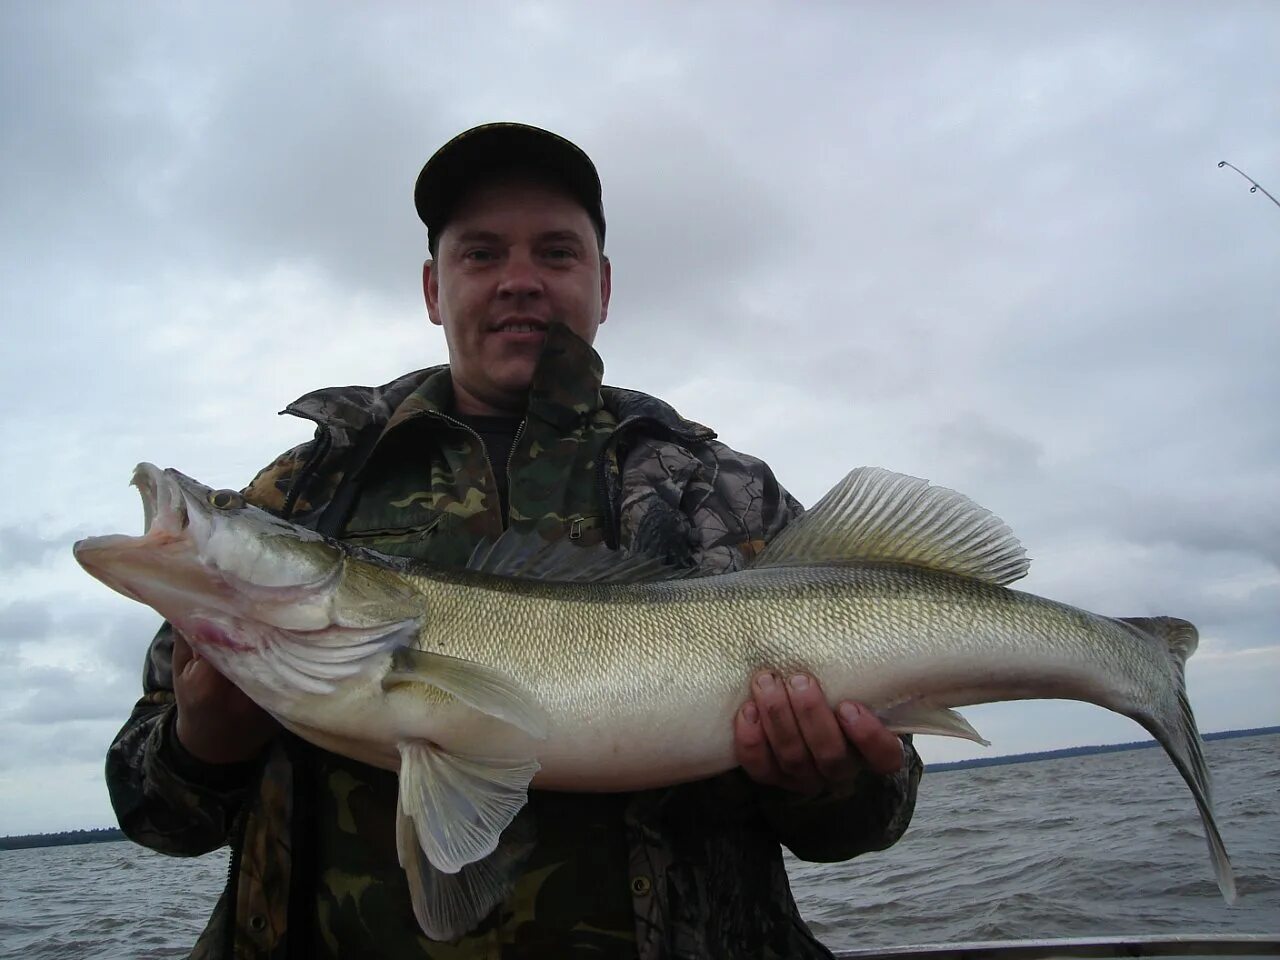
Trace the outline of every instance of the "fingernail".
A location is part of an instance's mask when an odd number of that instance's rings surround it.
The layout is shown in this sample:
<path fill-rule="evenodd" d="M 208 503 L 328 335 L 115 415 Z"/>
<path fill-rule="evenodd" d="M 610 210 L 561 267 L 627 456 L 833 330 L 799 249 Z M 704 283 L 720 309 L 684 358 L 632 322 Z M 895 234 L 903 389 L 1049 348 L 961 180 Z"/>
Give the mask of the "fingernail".
<path fill-rule="evenodd" d="M 761 690 L 771 692 L 775 686 L 775 679 L 771 673 L 762 673 L 756 680 L 757 685 Z"/>
<path fill-rule="evenodd" d="M 853 704 L 848 702 L 844 702 L 839 705 L 838 709 L 841 717 L 849 724 L 854 724 L 858 722 L 860 715 L 858 708 Z"/>
<path fill-rule="evenodd" d="M 806 690 L 809 685 L 809 680 L 804 674 L 798 674 L 791 677 L 789 682 L 792 689 L 801 692 Z"/>
<path fill-rule="evenodd" d="M 749 701 L 742 709 L 742 715 L 745 721 L 751 724 L 756 724 L 759 720 L 759 714 L 756 705 Z"/>

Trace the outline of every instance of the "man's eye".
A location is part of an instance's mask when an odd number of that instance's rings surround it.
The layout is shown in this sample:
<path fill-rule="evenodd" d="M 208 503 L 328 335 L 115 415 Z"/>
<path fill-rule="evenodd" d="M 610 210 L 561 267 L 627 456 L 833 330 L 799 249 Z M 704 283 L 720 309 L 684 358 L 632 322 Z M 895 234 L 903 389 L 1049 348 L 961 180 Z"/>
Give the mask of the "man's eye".
<path fill-rule="evenodd" d="M 485 248 L 476 248 L 465 252 L 463 256 L 465 260 L 473 262 L 489 262 L 495 258 L 493 251 Z"/>
<path fill-rule="evenodd" d="M 575 257 L 576 253 L 572 248 L 564 247 L 557 247 L 547 249 L 546 255 L 549 259 L 556 260 L 567 260 Z"/>

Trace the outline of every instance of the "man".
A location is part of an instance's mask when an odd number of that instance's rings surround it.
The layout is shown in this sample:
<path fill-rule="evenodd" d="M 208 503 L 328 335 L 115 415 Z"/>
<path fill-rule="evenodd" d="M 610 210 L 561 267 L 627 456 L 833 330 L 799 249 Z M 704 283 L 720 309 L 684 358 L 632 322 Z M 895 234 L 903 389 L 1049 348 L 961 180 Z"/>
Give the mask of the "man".
<path fill-rule="evenodd" d="M 453 943 L 432 943 L 419 931 L 395 850 L 396 776 L 312 747 L 288 734 L 164 626 L 149 651 L 144 696 L 108 753 L 107 779 L 121 826 L 134 840 L 167 853 L 192 856 L 231 843 L 229 884 L 193 957 L 829 957 L 795 913 L 778 843 L 805 859 L 839 860 L 895 843 L 909 821 L 921 768 L 917 755 L 857 703 L 831 710 L 813 677 L 760 674 L 733 725 L 740 770 L 697 783 L 626 795 L 579 795 L 536 790 L 503 839 L 523 860 L 514 893 L 471 932 Z M 510 528 L 653 553 L 709 573 L 738 569 L 800 510 L 764 463 L 729 449 L 655 397 L 601 386 L 602 363 L 590 346 L 608 311 L 611 281 L 599 178 L 587 155 L 547 130 L 496 123 L 459 134 L 427 161 L 414 193 L 432 254 L 422 274 L 428 316 L 445 331 L 450 364 L 407 375 L 383 387 L 322 389 L 295 402 L 288 411 L 317 422 L 316 438 L 280 457 L 245 489 L 246 498 L 285 517 L 383 552 L 449 565 L 463 565 L 476 543 Z"/>

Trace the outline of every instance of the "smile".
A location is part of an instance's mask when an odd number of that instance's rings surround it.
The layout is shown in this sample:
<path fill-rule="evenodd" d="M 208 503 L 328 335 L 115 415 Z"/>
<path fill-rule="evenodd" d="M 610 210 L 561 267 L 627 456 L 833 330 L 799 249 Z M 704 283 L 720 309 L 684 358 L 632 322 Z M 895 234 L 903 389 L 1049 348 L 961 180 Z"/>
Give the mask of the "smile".
<path fill-rule="evenodd" d="M 504 333 L 547 333 L 547 323 L 541 319 L 522 318 L 503 321 L 496 325 L 493 332 Z"/>

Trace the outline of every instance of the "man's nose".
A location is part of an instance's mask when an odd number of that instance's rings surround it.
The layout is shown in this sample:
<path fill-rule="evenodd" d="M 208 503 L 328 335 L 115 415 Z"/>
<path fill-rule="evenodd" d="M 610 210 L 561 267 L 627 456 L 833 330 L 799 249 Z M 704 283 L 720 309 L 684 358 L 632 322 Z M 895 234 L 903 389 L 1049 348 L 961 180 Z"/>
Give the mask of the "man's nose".
<path fill-rule="evenodd" d="M 543 291 L 543 282 L 536 263 L 528 252 L 511 251 L 504 262 L 498 290 L 499 294 L 512 297 L 538 295 Z"/>

